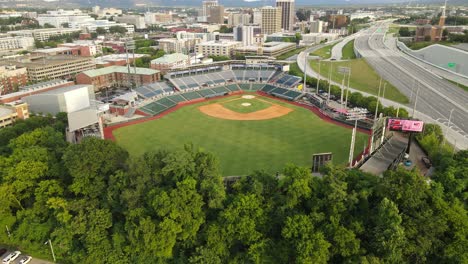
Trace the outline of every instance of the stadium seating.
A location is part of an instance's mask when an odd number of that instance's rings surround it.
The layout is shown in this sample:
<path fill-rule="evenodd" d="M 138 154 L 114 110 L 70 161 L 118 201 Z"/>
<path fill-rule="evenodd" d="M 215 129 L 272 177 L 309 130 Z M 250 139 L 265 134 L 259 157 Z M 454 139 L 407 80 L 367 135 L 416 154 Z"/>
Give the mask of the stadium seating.
<path fill-rule="evenodd" d="M 176 104 L 175 102 L 165 97 L 163 98 L 162 98 L 156 101 L 156 102 L 169 108 L 175 106 Z"/>
<path fill-rule="evenodd" d="M 263 84 L 251 84 L 251 90 L 257 91 L 262 89 L 265 85 Z"/>
<path fill-rule="evenodd" d="M 225 87 L 231 91 L 239 91 L 240 89 L 238 85 L 236 84 L 232 84 L 228 85 Z"/>
<path fill-rule="evenodd" d="M 212 88 L 212 90 L 216 93 L 226 93 L 230 91 L 225 87 L 223 86 L 219 86 L 221 87 Z"/>
<path fill-rule="evenodd" d="M 251 85 L 249 84 L 239 84 L 239 87 L 243 90 L 247 90 L 247 91 L 251 90 Z"/>
<path fill-rule="evenodd" d="M 186 99 L 188 101 L 200 98 L 202 98 L 202 96 L 198 93 L 195 91 L 191 92 L 189 92 L 181 94 L 180 95 Z"/>
<path fill-rule="evenodd" d="M 198 90 L 197 92 L 204 97 L 215 94 L 215 92 L 214 92 L 210 89 L 205 89 L 201 90 Z"/>
<path fill-rule="evenodd" d="M 169 99 L 176 103 L 182 102 L 187 100 L 185 99 L 180 95 L 176 94 L 177 95 L 174 95 L 167 97 Z"/>
<path fill-rule="evenodd" d="M 170 107 L 165 106 L 156 102 L 154 102 L 139 108 L 142 111 L 149 114 L 154 115 L 158 114 L 170 108 Z"/>
<path fill-rule="evenodd" d="M 136 88 L 135 90 L 139 96 L 146 98 L 150 98 L 158 96 L 165 94 L 171 93 L 174 91 L 173 87 L 169 86 L 170 85 L 164 82 L 156 82 L 158 83 L 154 83 L 141 86 Z"/>

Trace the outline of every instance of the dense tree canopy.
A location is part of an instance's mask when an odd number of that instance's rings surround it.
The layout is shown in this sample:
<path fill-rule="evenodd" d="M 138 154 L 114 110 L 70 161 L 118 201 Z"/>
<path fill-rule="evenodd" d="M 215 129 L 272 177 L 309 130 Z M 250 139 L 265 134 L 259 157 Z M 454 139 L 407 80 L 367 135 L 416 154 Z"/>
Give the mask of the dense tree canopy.
<path fill-rule="evenodd" d="M 51 238 L 58 258 L 62 263 L 468 263 L 468 228 L 466 183 L 468 179 L 468 151 L 462 151 L 454 155 L 440 159 L 440 166 L 431 180 L 420 175 L 418 171 L 408 171 L 402 168 L 388 172 L 381 178 L 353 170 L 330 166 L 323 169 L 323 177 L 312 177 L 308 169 L 289 164 L 279 176 L 257 171 L 226 186 L 219 171 L 219 163 L 216 157 L 189 145 L 177 151 L 161 150 L 134 157 L 113 142 L 90 138 L 77 145 L 70 145 L 63 140 L 63 116 L 54 119 L 35 117 L 0 131 L 0 226 L 8 226 L 12 237 L 0 231 L 0 242 L 33 254 L 45 256 L 50 252 L 44 242 Z"/>

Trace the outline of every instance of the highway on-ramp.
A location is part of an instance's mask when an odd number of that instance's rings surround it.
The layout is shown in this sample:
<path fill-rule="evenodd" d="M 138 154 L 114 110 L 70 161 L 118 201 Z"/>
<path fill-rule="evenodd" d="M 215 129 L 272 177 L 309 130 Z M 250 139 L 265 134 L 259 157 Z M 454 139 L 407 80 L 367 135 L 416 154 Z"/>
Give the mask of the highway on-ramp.
<path fill-rule="evenodd" d="M 417 94 L 417 102 L 416 109 L 425 114 L 442 123 L 447 123 L 452 109 L 451 125 L 454 130 L 464 136 L 468 136 L 468 93 L 458 87 L 416 64 L 401 53 L 392 49 L 385 45 L 384 41 L 385 33 L 388 27 L 388 22 L 383 22 L 377 24 L 364 32 L 355 39 L 355 48 L 378 73 L 396 87 L 411 100 L 411 106 L 414 106 Z"/>

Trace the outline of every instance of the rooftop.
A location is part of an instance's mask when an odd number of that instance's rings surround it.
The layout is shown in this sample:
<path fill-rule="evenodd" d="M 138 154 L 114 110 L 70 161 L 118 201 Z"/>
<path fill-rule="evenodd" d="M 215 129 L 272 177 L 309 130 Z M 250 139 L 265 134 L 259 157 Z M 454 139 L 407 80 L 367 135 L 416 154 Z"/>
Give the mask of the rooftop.
<path fill-rule="evenodd" d="M 98 69 L 85 71 L 83 72 L 82 73 L 90 77 L 94 77 L 115 73 L 128 73 L 128 68 L 125 66 L 109 66 L 111 67 L 106 67 Z M 136 70 L 136 74 L 143 75 L 150 75 L 158 73 L 159 71 L 151 69 L 145 68 L 138 68 L 137 66 Z M 134 69 L 132 66 L 130 73 L 135 73 Z"/>
<path fill-rule="evenodd" d="M 0 105 L 0 117 L 3 117 L 11 114 L 15 112 L 11 107 L 5 106 Z"/>
<path fill-rule="evenodd" d="M 173 53 L 171 54 L 167 54 L 159 58 L 153 60 L 150 62 L 155 64 L 160 63 L 172 63 L 177 62 L 183 60 L 187 60 L 188 58 L 188 56 L 184 54 L 180 53 Z"/>
<path fill-rule="evenodd" d="M 58 65 L 67 63 L 71 61 L 83 61 L 88 60 L 90 61 L 94 59 L 91 57 L 84 57 L 69 55 L 64 55 L 46 56 L 40 55 L 42 56 L 32 56 L 21 58 L 21 60 L 15 61 L 7 61 L 11 64 L 14 64 L 18 66 L 31 67 L 42 67 L 45 65 L 49 66 L 52 65 Z"/>

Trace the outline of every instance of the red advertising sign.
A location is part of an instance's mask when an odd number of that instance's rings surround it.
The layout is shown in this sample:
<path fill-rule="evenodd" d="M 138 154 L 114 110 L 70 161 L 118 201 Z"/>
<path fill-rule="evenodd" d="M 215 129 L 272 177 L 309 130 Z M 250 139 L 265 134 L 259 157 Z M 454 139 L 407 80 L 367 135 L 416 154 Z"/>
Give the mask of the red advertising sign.
<path fill-rule="evenodd" d="M 389 130 L 393 131 L 414 132 L 421 132 L 423 131 L 424 121 L 414 120 L 393 119 L 389 119 L 388 124 L 388 126 Z"/>

